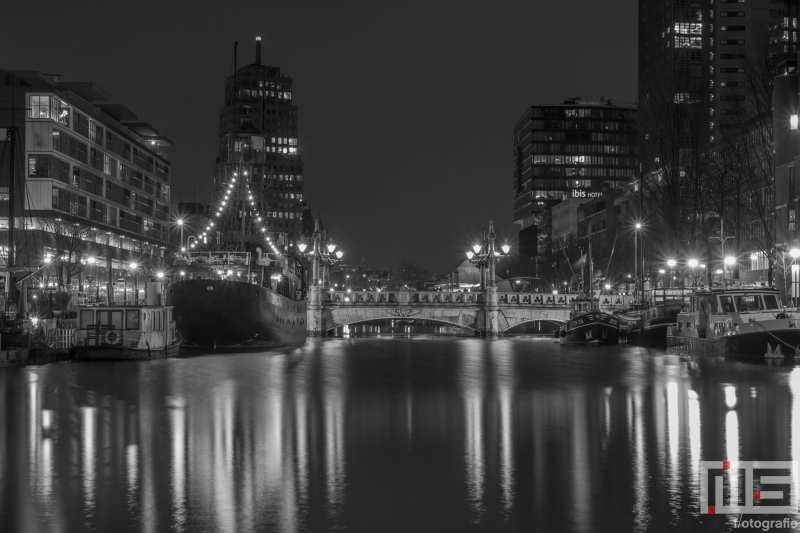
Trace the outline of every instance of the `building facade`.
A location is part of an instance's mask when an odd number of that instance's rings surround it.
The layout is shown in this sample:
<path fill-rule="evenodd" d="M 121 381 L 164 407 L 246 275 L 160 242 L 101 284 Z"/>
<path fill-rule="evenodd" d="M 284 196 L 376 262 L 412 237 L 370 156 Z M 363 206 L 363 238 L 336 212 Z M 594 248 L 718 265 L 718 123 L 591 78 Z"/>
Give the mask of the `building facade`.
<path fill-rule="evenodd" d="M 514 220 L 519 226 L 520 251 L 526 258 L 536 255 L 537 243 L 544 237 L 549 237 L 549 231 L 542 231 L 544 223 L 549 220 L 551 208 L 567 199 L 589 199 L 599 197 L 606 191 L 621 188 L 632 181 L 637 167 L 635 135 L 636 106 L 629 104 L 603 100 L 595 102 L 574 98 L 557 105 L 531 106 L 514 125 L 513 172 Z"/>
<path fill-rule="evenodd" d="M 771 67 L 789 63 L 796 65 L 798 0 L 654 0 L 639 0 L 639 96 L 656 93 L 677 103 L 701 103 L 708 118 L 687 132 L 688 136 L 701 135 L 701 139 L 687 139 L 687 144 L 711 145 L 730 130 L 735 132 L 741 128 L 740 117 L 746 104 L 748 69 L 761 68 L 752 62 L 760 54 L 768 55 Z"/>
<path fill-rule="evenodd" d="M 162 148 L 172 145 L 171 141 L 91 82 L 63 82 L 60 76 L 43 74 L 35 71 L 0 71 L 0 121 L 5 127 L 14 122 L 19 131 L 22 160 L 16 164 L 16 200 L 15 205 L 17 265 L 35 268 L 48 256 L 76 275 L 73 288 L 83 284 L 81 278 L 91 275 L 85 266 L 87 258 L 92 257 L 92 277 L 99 282 L 115 282 L 131 263 L 162 265 L 169 245 L 171 164 Z M 4 204 L 0 226 L 8 228 L 8 194 L 0 198 Z M 7 192 L 10 170 L 4 162 L 2 180 Z"/>
<path fill-rule="evenodd" d="M 280 67 L 261 65 L 261 41 L 258 37 L 255 42 L 255 62 L 236 69 L 236 74 L 227 78 L 225 85 L 225 102 L 219 113 L 219 146 L 214 187 L 215 201 L 219 202 L 232 175 L 241 168 L 242 152 L 239 147 L 243 138 L 249 138 L 250 144 L 246 164 L 253 172 L 246 178 L 256 200 L 255 205 L 244 205 L 245 218 L 244 239 L 249 249 L 255 247 L 263 237 L 249 222 L 257 216 L 264 216 L 271 232 L 285 233 L 290 246 L 294 245 L 303 235 L 303 162 L 298 150 L 298 107 L 293 100 L 293 79 L 281 72 Z M 222 241 L 234 241 L 232 234 L 242 233 L 242 217 L 234 216 L 226 221 L 221 231 L 231 234 L 229 239 L 222 235 Z M 241 205 L 231 213 L 242 212 Z"/>

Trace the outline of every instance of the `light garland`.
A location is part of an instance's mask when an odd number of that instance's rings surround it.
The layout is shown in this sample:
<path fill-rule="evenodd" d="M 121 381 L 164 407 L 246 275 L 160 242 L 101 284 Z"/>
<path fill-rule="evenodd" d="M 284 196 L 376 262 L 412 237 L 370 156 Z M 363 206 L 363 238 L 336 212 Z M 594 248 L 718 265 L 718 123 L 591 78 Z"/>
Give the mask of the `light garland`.
<path fill-rule="evenodd" d="M 227 185 L 227 189 L 221 201 L 216 213 L 212 217 L 212 219 L 207 228 L 208 229 L 201 234 L 204 238 L 214 227 L 223 214 L 228 205 L 228 201 L 233 192 L 234 186 L 238 174 L 234 172 L 233 176 Z M 271 239 L 268 232 L 268 227 L 265 221 L 262 225 L 262 217 L 258 211 L 255 211 L 256 219 L 260 231 L 265 238 L 265 242 L 269 247 L 274 255 L 278 258 L 283 257 L 283 253 L 279 251 Z M 251 207 L 255 207 L 255 203 L 253 199 L 253 194 L 248 184 L 246 183 L 248 199 L 250 202 Z M 230 203 L 232 205 L 235 203 L 232 199 Z M 248 172 L 244 172 L 243 175 L 246 176 Z M 243 208 L 246 206 L 243 200 Z"/>

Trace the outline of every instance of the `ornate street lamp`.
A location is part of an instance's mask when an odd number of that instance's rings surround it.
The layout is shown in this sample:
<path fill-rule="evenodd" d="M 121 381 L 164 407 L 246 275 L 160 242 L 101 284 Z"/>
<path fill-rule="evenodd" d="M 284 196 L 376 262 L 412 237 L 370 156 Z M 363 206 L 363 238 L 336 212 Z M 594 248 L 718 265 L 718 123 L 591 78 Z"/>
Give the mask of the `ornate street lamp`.
<path fill-rule="evenodd" d="M 488 270 L 488 287 L 494 287 L 495 269 L 495 265 L 508 256 L 510 249 L 509 244 L 503 244 L 500 248 L 503 252 L 496 250 L 495 236 L 493 224 L 493 220 L 490 219 L 488 238 L 485 233 L 481 242 L 474 244 L 471 251 L 467 251 L 466 255 L 469 261 L 480 268 L 481 275 L 480 280 L 480 290 L 484 290 L 487 286 L 486 279 L 486 273 Z"/>

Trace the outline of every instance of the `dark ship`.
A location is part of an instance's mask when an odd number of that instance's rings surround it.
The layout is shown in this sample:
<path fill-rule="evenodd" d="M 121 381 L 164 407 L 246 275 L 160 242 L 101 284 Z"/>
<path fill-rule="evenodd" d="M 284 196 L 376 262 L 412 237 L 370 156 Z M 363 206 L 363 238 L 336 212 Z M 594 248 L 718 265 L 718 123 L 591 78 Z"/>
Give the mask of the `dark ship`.
<path fill-rule="evenodd" d="M 214 185 L 214 205 L 209 224 L 178 256 L 174 269 L 179 279 L 168 287 L 167 297 L 185 347 L 220 348 L 263 348 L 304 344 L 307 335 L 306 292 L 302 263 L 290 253 L 302 233 L 300 216 L 294 216 L 301 205 L 301 181 L 302 163 L 297 152 L 296 123 L 297 109 L 291 102 L 291 78 L 281 75 L 278 68 L 260 65 L 260 40 L 256 41 L 256 63 L 237 69 L 234 58 L 234 74 L 228 80 L 225 111 Z M 273 116 L 288 117 L 276 122 Z"/>
<path fill-rule="evenodd" d="M 557 333 L 562 344 L 615 344 L 619 342 L 621 324 L 619 319 L 613 315 L 600 310 L 590 283 L 588 298 L 580 298 L 573 300 L 570 318 L 561 327 Z M 594 280 L 594 275 L 592 257 L 592 244 L 590 238 L 588 255 L 589 271 L 589 280 Z"/>

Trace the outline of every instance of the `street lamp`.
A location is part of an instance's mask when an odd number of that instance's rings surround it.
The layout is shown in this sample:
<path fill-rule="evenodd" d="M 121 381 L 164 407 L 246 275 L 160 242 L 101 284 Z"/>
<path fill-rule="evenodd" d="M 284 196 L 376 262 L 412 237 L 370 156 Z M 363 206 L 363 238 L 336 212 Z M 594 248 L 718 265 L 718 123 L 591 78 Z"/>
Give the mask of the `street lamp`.
<path fill-rule="evenodd" d="M 138 292 L 138 263 L 134 262 L 130 262 L 129 265 L 134 274 L 134 282 L 135 296 L 134 300 L 138 302 L 139 293 Z"/>
<path fill-rule="evenodd" d="M 638 242 L 639 236 L 639 232 L 642 228 L 642 224 L 640 222 L 636 222 L 634 227 L 635 231 L 634 232 L 634 261 L 635 267 L 634 278 L 634 282 L 637 283 L 637 292 L 639 291 L 638 282 L 639 277 Z M 643 292 L 643 285 L 642 287 L 642 293 L 638 295 L 641 301 L 644 297 Z M 644 266 L 642 263 L 642 280 L 644 276 Z M 643 252 L 642 257 L 643 259 Z"/>
<path fill-rule="evenodd" d="M 724 259 L 725 270 L 723 273 L 723 284 L 727 273 L 726 271 L 730 271 L 731 275 L 731 282 L 732 280 L 732 271 L 730 267 L 735 264 L 736 260 L 735 257 L 731 256 L 726 256 Z"/>
<path fill-rule="evenodd" d="M 677 261 L 673 259 L 668 259 L 667 264 L 670 268 L 670 281 L 669 288 L 673 288 L 674 270 L 675 265 L 676 267 Z"/>
<path fill-rule="evenodd" d="M 493 224 L 493 220 L 490 220 L 489 232 L 488 237 L 484 232 L 481 243 L 476 243 L 472 245 L 472 251 L 466 251 L 467 258 L 470 262 L 480 268 L 481 277 L 480 282 L 480 290 L 486 289 L 488 278 L 488 287 L 494 287 L 494 269 L 495 265 L 508 256 L 511 248 L 507 243 L 500 246 L 501 251 L 497 251 L 495 241 L 495 236 Z"/>
<path fill-rule="evenodd" d="M 183 233 L 184 223 L 183 219 L 178 218 L 177 223 L 179 225 L 181 234 L 180 241 L 181 247 L 183 250 L 183 244 L 184 240 L 183 239 Z"/>
<path fill-rule="evenodd" d="M 792 248 L 789 253 L 792 258 L 791 273 L 791 296 L 793 307 L 797 305 L 798 291 L 798 283 L 800 283 L 800 265 L 796 264 L 797 257 L 800 257 L 800 249 L 796 248 Z"/>

